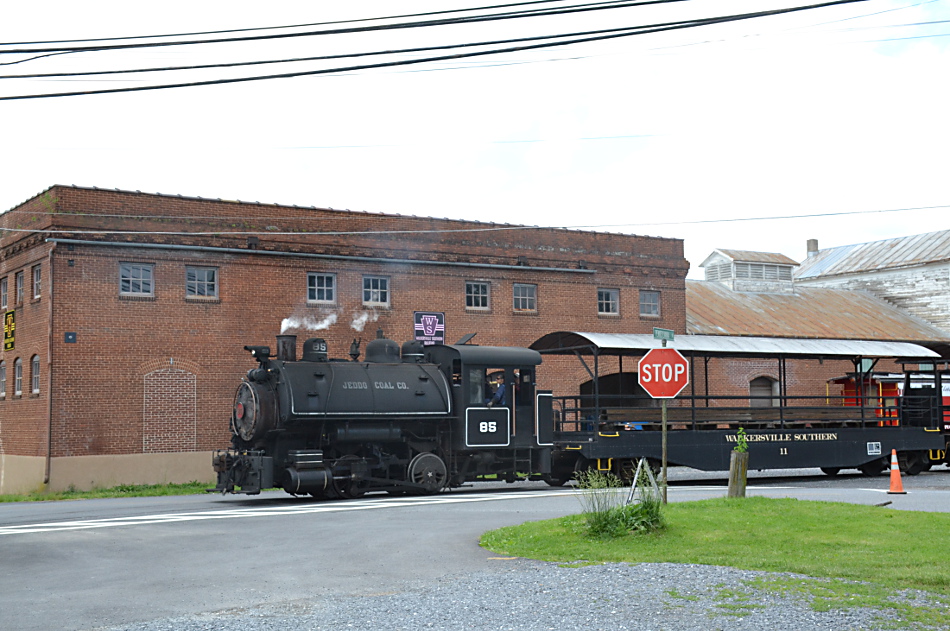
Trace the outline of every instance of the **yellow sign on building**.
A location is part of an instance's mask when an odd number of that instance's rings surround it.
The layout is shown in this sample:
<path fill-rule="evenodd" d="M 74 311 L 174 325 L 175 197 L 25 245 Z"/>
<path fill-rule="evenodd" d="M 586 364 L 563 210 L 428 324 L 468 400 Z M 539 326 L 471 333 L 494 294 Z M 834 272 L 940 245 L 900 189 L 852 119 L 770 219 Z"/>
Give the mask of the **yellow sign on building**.
<path fill-rule="evenodd" d="M 15 344 L 15 311 L 6 311 L 4 315 L 4 350 L 9 351 L 14 350 Z"/>

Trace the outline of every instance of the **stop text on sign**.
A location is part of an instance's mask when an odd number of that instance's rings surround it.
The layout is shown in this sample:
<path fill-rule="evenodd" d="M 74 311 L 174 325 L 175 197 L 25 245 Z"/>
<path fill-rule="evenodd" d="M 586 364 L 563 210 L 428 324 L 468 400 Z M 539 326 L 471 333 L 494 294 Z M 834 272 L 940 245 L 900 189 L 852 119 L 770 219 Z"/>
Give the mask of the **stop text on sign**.
<path fill-rule="evenodd" d="M 645 382 L 649 382 L 653 380 L 667 382 L 673 382 L 683 379 L 686 372 L 686 366 L 682 364 L 671 365 L 667 364 L 653 363 L 655 364 L 640 364 L 640 368 L 642 372 L 641 380 Z"/>

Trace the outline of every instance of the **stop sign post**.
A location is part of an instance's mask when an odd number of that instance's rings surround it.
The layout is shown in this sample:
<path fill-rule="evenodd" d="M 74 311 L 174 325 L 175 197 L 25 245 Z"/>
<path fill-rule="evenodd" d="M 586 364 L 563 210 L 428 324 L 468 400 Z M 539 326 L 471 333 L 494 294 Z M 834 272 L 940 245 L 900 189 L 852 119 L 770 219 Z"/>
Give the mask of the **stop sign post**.
<path fill-rule="evenodd" d="M 689 363 L 676 349 L 666 347 L 666 338 L 663 342 L 664 348 L 649 350 L 638 363 L 638 383 L 652 398 L 661 398 L 662 446 L 662 503 L 667 504 L 667 399 L 676 397 L 689 382 Z"/>

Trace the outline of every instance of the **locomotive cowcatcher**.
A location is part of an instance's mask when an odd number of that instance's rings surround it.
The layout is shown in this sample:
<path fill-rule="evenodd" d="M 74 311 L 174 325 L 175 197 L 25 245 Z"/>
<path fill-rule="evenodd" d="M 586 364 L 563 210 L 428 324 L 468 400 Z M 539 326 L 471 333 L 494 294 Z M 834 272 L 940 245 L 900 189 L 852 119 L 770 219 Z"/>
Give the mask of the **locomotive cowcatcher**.
<path fill-rule="evenodd" d="M 278 336 L 276 357 L 267 346 L 244 346 L 258 362 L 237 388 L 231 417 L 232 447 L 213 455 L 218 492 L 254 494 L 277 485 L 293 495 L 309 494 L 318 497 L 357 497 L 370 490 L 425 495 L 480 479 L 549 479 L 554 430 L 551 392 L 535 389 L 535 372 L 542 355 L 531 349 L 478 346 L 469 344 L 425 346 L 414 340 L 401 346 L 379 333 L 367 346 L 365 360 L 359 361 L 359 342 L 352 343 L 349 360 L 329 358 L 326 341 L 318 338 L 307 339 L 298 360 L 296 336 Z M 500 376 L 505 391 L 498 397 L 490 386 Z"/>

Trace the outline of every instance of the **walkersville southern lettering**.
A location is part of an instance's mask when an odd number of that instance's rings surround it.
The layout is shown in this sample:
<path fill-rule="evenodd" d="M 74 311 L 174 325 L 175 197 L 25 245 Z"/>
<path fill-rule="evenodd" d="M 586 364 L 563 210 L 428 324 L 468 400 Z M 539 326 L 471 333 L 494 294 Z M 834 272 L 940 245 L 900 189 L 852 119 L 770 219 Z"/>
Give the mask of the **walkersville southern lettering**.
<path fill-rule="evenodd" d="M 746 434 L 746 439 L 748 443 L 759 442 L 789 442 L 812 441 L 834 441 L 838 440 L 838 433 L 781 433 L 751 434 Z M 725 436 L 725 442 L 736 443 L 738 439 L 736 434 L 729 434 Z"/>

